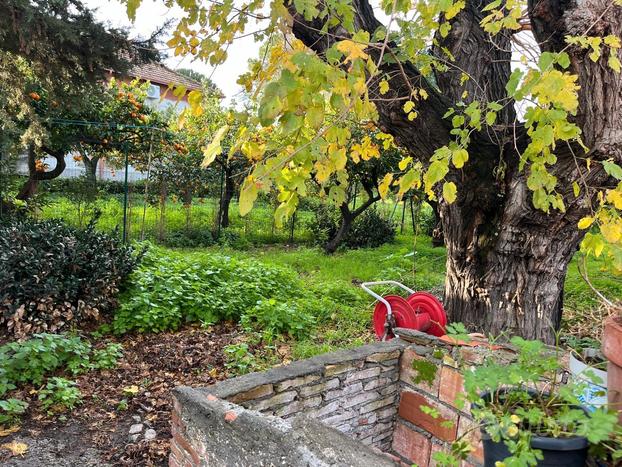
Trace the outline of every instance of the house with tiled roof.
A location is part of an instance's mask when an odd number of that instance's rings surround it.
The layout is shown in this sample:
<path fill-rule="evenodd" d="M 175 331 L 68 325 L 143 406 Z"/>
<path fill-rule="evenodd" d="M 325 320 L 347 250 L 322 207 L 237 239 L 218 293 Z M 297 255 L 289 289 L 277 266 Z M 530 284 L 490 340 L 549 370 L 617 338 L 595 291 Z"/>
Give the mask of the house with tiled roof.
<path fill-rule="evenodd" d="M 192 91 L 202 89 L 201 83 L 197 81 L 172 70 L 161 63 L 153 63 L 153 62 L 136 66 L 128 72 L 128 76 L 121 79 L 130 81 L 136 79 L 149 82 L 150 86 L 148 90 L 147 103 L 162 110 L 175 106 L 176 110 L 181 111 L 188 106 L 188 94 Z M 183 86 L 185 89 L 185 93 L 180 99 L 173 94 L 173 86 Z"/>

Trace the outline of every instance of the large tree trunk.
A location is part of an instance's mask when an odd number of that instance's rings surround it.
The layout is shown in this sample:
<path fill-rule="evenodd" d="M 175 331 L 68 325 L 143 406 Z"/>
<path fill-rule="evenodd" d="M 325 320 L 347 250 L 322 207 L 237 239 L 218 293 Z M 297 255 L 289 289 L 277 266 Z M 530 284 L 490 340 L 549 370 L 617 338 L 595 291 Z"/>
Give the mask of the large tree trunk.
<path fill-rule="evenodd" d="M 615 183 L 598 162 L 611 158 L 622 164 L 622 77 L 605 66 L 606 59 L 595 63 L 586 57 L 588 52 L 566 46 L 565 35 L 622 35 L 622 8 L 607 0 L 588 0 L 581 2 L 562 0 L 529 0 L 529 14 L 534 34 L 542 51 L 567 51 L 571 59 L 571 72 L 578 75 L 579 109 L 575 122 L 581 128 L 583 141 L 590 149 L 588 155 L 579 147 L 559 143 L 556 154 L 557 162 L 548 169 L 557 179 L 557 190 L 563 197 L 566 211 L 547 214 L 534 208 L 526 181 L 529 168 L 518 170 L 520 155 L 528 142 L 525 129 L 515 118 L 514 106 L 506 105 L 495 124 L 471 135 L 469 162 L 461 169 L 452 169 L 446 178 L 459 186 L 458 199 L 452 205 L 440 200 L 438 208 L 447 250 L 447 275 L 444 301 L 450 320 L 464 322 L 474 329 L 497 334 L 504 332 L 551 342 L 560 323 L 564 282 L 568 265 L 584 233 L 577 228 L 577 221 L 589 213 L 597 192 Z M 436 75 L 436 89 L 410 63 L 381 65 L 380 76 L 393 76 L 390 91 L 376 102 L 380 126 L 425 164 L 435 150 L 452 140 L 450 123 L 442 115 L 459 100 L 499 101 L 507 99 L 505 87 L 511 72 L 511 35 L 507 32 L 491 37 L 481 29 L 482 9 L 489 0 L 467 0 L 464 10 L 452 20 L 452 29 L 446 38 L 437 36 L 433 53 L 452 63 L 449 71 Z M 337 27 L 328 35 L 321 35 L 322 21 L 309 22 L 292 10 L 294 18 L 294 34 L 320 55 L 337 39 L 347 33 Z M 410 122 L 402 110 L 399 97 L 407 94 L 413 86 L 425 88 L 430 98 L 417 104 L 419 117 Z M 356 27 L 372 32 L 379 26 L 368 0 L 353 0 Z M 582 179 L 589 188 L 574 196 L 571 183 Z M 591 169 L 574 156 L 593 160 Z M 371 80 L 372 95 L 377 93 L 378 80 Z M 369 55 L 377 59 L 380 51 L 368 48 Z M 463 85 L 461 80 L 466 73 L 471 78 Z"/>

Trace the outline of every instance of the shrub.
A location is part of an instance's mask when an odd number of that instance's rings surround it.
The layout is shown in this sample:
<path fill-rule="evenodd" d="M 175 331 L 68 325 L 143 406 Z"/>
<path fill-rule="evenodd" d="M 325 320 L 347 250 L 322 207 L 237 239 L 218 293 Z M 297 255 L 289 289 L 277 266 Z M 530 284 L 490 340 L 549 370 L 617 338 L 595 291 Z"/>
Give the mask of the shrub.
<path fill-rule="evenodd" d="M 28 407 L 28 403 L 24 401 L 17 399 L 12 398 L 5 400 L 0 400 L 0 425 L 12 425 L 16 423 L 19 419 L 20 415 L 24 414 Z"/>
<path fill-rule="evenodd" d="M 248 343 L 239 343 L 237 344 L 231 344 L 224 347 L 223 349 L 225 357 L 225 367 L 237 375 L 245 374 L 255 370 L 257 367 L 257 363 L 256 358 L 250 350 Z"/>
<path fill-rule="evenodd" d="M 44 388 L 38 392 L 38 399 L 43 409 L 49 412 L 61 412 L 67 410 L 71 410 L 82 401 L 82 396 L 80 390 L 76 387 L 76 383 L 61 377 L 51 377 Z"/>
<path fill-rule="evenodd" d="M 115 236 L 95 231 L 95 219 L 83 230 L 68 227 L 57 221 L 35 221 L 27 218 L 2 220 L 0 224 L 0 326 L 4 326 L 11 333 L 19 337 L 35 332 L 62 330 L 69 322 L 91 318 L 95 319 L 115 307 L 118 290 L 124 278 L 134 269 L 141 255 L 135 253 L 132 247 L 122 245 Z"/>
<path fill-rule="evenodd" d="M 74 382 L 61 377 L 51 377 L 46 381 L 49 375 L 62 371 L 75 375 L 94 369 L 113 368 L 121 354 L 122 347 L 118 344 L 110 344 L 101 349 L 93 349 L 90 343 L 76 336 L 72 337 L 60 334 L 40 334 L 22 342 L 13 342 L 0 346 L 0 397 L 21 386 L 28 383 L 40 385 L 46 382 L 45 386 L 39 393 L 39 400 L 44 410 L 59 411 L 71 409 L 81 400 L 81 395 Z M 29 404 L 18 399 L 10 398 L 5 400 L 0 400 L 0 424 L 14 424 L 26 410 Z"/>
<path fill-rule="evenodd" d="M 294 338 L 298 338 L 307 334 L 316 325 L 316 319 L 310 311 L 308 307 L 304 306 L 305 302 L 283 302 L 272 298 L 265 300 L 261 300 L 251 309 L 246 312 L 242 315 L 241 323 L 245 328 L 261 330 L 265 340 L 270 341 L 275 337 L 282 334 L 287 334 Z"/>
<path fill-rule="evenodd" d="M 167 246 L 175 248 L 190 248 L 205 247 L 213 245 L 215 242 L 209 229 L 194 228 L 171 232 L 167 234 L 164 242 Z"/>
<path fill-rule="evenodd" d="M 239 320 L 242 314 L 255 306 L 258 301 L 275 297 L 286 299 L 302 295 L 303 288 L 294 272 L 248 260 L 241 260 L 214 254 L 196 254 L 189 257 L 152 248 L 140 267 L 130 278 L 132 286 L 122 297 L 122 304 L 113 321 L 113 329 L 117 334 L 135 330 L 142 332 L 157 332 L 179 328 L 183 324 L 189 322 L 213 323 L 222 320 Z"/>
<path fill-rule="evenodd" d="M 384 217 L 374 208 L 369 208 L 354 220 L 350 229 L 343 238 L 341 246 L 348 248 L 358 248 L 377 247 L 385 243 L 391 242 L 395 239 L 396 230 L 395 225 L 392 220 Z M 320 243 L 325 243 L 329 240 L 334 237 L 339 228 L 340 222 L 340 212 L 333 207 L 324 205 L 315 210 L 315 218 L 313 222 L 309 224 L 309 228 L 313 233 L 316 239 Z"/>

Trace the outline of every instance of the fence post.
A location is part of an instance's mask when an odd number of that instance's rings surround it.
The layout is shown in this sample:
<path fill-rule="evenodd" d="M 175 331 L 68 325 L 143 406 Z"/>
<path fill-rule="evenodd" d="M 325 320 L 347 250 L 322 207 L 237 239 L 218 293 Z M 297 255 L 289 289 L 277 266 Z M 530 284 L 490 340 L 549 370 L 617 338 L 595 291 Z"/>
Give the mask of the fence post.
<path fill-rule="evenodd" d="M 223 166 L 222 164 L 221 169 L 220 188 L 219 199 L 217 219 L 217 240 L 220 236 L 221 231 L 222 209 L 223 188 L 224 180 L 224 171 L 225 173 L 224 165 Z"/>
<path fill-rule="evenodd" d="M 126 147 L 124 151 L 125 159 L 125 163 L 124 186 L 124 196 L 123 219 L 122 241 L 124 244 L 127 243 L 127 219 L 128 197 L 128 168 L 129 164 L 128 157 L 128 151 Z"/>

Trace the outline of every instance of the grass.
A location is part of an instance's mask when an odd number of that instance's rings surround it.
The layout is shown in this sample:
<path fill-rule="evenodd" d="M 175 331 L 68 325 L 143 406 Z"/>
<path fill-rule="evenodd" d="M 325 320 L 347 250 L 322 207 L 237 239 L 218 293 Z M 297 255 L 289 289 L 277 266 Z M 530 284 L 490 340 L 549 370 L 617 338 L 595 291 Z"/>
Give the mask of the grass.
<path fill-rule="evenodd" d="M 336 316 L 331 324 L 323 327 L 307 339 L 291 343 L 293 358 L 302 358 L 338 348 L 354 346 L 373 339 L 370 330 L 374 299 L 365 294 L 357 285 L 364 281 L 390 279 L 397 280 L 417 290 L 428 290 L 440 295 L 443 291 L 445 268 L 445 247 L 432 247 L 429 237 L 421 236 L 417 238 L 416 247 L 417 255 L 412 255 L 414 240 L 412 236 L 400 235 L 395 242 L 375 249 L 350 250 L 327 256 L 318 248 L 302 246 L 296 247 L 282 247 L 273 246 L 242 251 L 237 251 L 231 248 L 211 248 L 207 250 L 239 257 L 257 259 L 264 263 L 289 267 L 296 272 L 309 287 L 319 292 L 337 288 L 353 292 L 361 299 L 354 309 L 346 310 L 344 316 Z M 566 283 L 564 321 L 564 332 L 582 335 L 593 335 L 599 332 L 599 303 L 596 295 L 579 275 L 576 258 L 569 267 Z M 602 270 L 603 264 L 599 261 L 592 260 L 588 265 L 589 277 L 598 290 L 613 298 L 622 298 L 622 279 Z M 193 254 L 191 250 L 184 250 L 186 254 Z M 390 289 L 378 290 L 386 294 Z"/>
<path fill-rule="evenodd" d="M 398 280 L 418 290 L 428 290 L 442 295 L 445 270 L 445 249 L 432 247 L 429 237 L 419 236 L 415 242 L 407 209 L 404 226 L 406 234 L 397 236 L 396 242 L 378 248 L 347 251 L 327 256 L 318 248 L 306 246 L 312 239 L 307 226 L 314 215 L 308 211 L 299 212 L 294 231 L 294 241 L 299 246 L 285 246 L 290 237 L 291 225 L 278 228 L 273 224 L 273 206 L 260 202 L 247 217 L 240 218 L 237 205 L 234 201 L 231 207 L 231 230 L 242 240 L 233 243 L 234 247 L 213 246 L 198 251 L 225 252 L 232 256 L 258 259 L 266 263 L 289 267 L 314 289 L 320 291 L 324 288 L 340 288 L 353 291 L 360 299 L 360 312 L 355 316 L 349 316 L 343 323 L 337 318 L 334 329 L 324 329 L 309 342 L 297 343 L 294 350 L 302 355 L 313 353 L 317 347 L 325 350 L 360 341 L 356 336 L 364 335 L 369 326 L 373 301 L 357 285 L 364 281 L 386 279 Z M 598 298 L 579 274 L 576 259 L 569 266 L 565 289 L 564 330 L 583 335 L 593 335 L 597 332 L 594 325 L 601 317 Z M 102 214 L 97 226 L 105 230 L 112 230 L 121 226 L 123 217 L 122 199 L 120 195 L 109 195 L 97 200 L 89 209 L 96 207 Z M 41 216 L 45 218 L 61 218 L 74 226 L 84 222 L 74 200 L 54 195 L 42 209 Z M 607 296 L 614 299 L 622 298 L 622 279 L 602 270 L 603 263 L 593 260 L 588 263 L 589 277 L 596 288 Z M 213 229 L 217 208 L 217 199 L 196 200 L 191 209 L 192 226 L 201 229 Z M 169 200 L 166 210 L 166 229 L 168 233 L 183 231 L 186 227 L 186 212 L 181 203 Z M 128 223 L 130 238 L 139 239 L 143 209 L 142 198 L 136 194 L 131 198 Z M 152 239 L 157 236 L 159 213 L 157 206 L 147 206 L 145 224 L 146 238 Z M 387 214 L 394 213 L 398 222 L 401 215 L 400 209 L 385 203 L 378 206 Z M 184 254 L 192 255 L 194 250 L 183 250 Z M 416 245 L 416 254 L 411 253 Z"/>
<path fill-rule="evenodd" d="M 39 216 L 44 219 L 61 219 L 71 225 L 79 227 L 84 226 L 97 210 L 101 213 L 98 223 L 98 228 L 105 231 L 121 230 L 123 225 L 123 195 L 108 195 L 92 202 L 80 204 L 65 196 L 51 195 L 39 212 Z M 237 203 L 232 202 L 230 210 L 230 230 L 249 243 L 258 244 L 283 243 L 290 241 L 291 231 L 291 223 L 278 228 L 274 223 L 274 207 L 266 203 L 258 203 L 251 213 L 244 217 L 240 217 Z M 211 198 L 197 198 L 188 210 L 179 201 L 169 199 L 166 206 L 164 231 L 165 237 L 173 233 L 183 232 L 189 229 L 216 232 L 216 220 L 218 209 L 218 200 Z M 143 224 L 143 209 L 145 205 L 141 196 L 132 195 L 128 204 L 127 223 L 128 239 L 140 240 Z M 160 222 L 160 207 L 147 204 L 144 222 L 145 239 L 154 240 L 158 237 Z M 293 242 L 303 243 L 311 241 L 311 234 L 307 227 L 314 214 L 308 211 L 300 211 L 294 225 Z M 188 211 L 190 215 L 189 225 L 187 221 Z"/>

